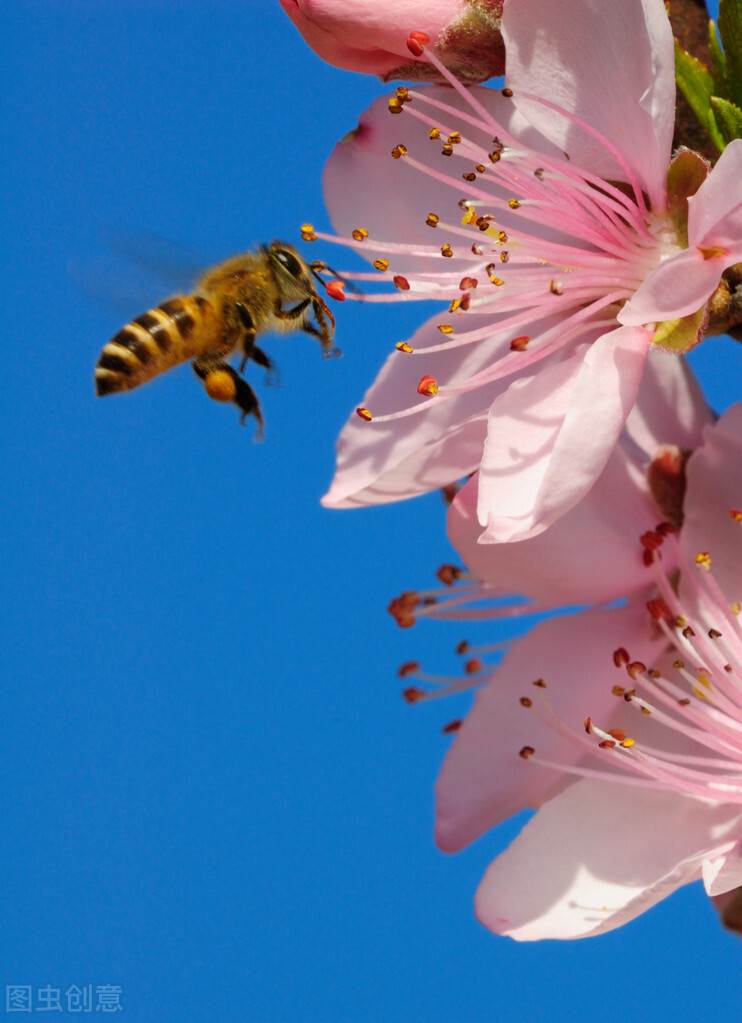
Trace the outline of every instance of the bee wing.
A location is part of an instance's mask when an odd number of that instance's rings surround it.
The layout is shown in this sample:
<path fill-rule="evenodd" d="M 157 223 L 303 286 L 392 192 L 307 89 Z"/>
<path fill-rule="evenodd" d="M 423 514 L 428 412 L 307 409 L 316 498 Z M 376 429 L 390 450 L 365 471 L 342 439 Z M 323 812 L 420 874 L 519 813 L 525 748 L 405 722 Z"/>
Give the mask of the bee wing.
<path fill-rule="evenodd" d="M 108 228 L 100 232 L 101 243 L 90 256 L 70 261 L 67 269 L 71 279 L 80 291 L 109 310 L 115 309 L 122 319 L 127 319 L 158 304 L 170 295 L 190 292 L 207 263 L 185 247 L 153 234 L 128 234 Z"/>

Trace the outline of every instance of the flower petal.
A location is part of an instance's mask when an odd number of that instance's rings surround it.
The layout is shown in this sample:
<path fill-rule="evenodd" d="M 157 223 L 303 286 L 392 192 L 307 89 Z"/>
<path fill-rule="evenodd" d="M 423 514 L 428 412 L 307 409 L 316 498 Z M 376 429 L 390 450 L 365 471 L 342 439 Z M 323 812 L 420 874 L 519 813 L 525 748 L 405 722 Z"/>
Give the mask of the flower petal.
<path fill-rule="evenodd" d="M 514 383 L 492 404 L 480 476 L 478 516 L 486 531 L 486 538 L 494 542 L 524 540 L 543 531 L 584 497 L 601 473 L 615 445 L 638 392 L 648 348 L 648 335 L 641 329 L 622 327 L 602 336 L 586 350 L 582 348 L 568 359 Z"/>
<path fill-rule="evenodd" d="M 717 287 L 724 269 L 735 260 L 722 255 L 706 260 L 698 249 L 692 248 L 682 251 L 659 264 L 642 283 L 632 297 L 620 311 L 617 317 L 620 323 L 629 326 L 652 324 L 680 318 L 696 311 L 702 307 Z"/>
<path fill-rule="evenodd" d="M 635 405 L 626 422 L 626 432 L 633 442 L 638 445 L 646 459 L 650 460 L 661 446 L 671 444 L 692 451 L 701 445 L 704 427 L 711 425 L 715 420 L 693 371 L 686 360 L 655 349 L 650 349 Z"/>
<path fill-rule="evenodd" d="M 476 895 L 476 912 L 482 923 L 497 933 L 506 934 L 518 940 L 569 939 L 606 933 L 634 918 L 683 885 L 700 878 L 705 857 L 713 856 L 732 828 L 739 827 L 740 809 L 725 803 L 714 805 L 674 794 L 590 779 L 578 782 L 543 806 L 508 849 L 491 864 Z"/>
<path fill-rule="evenodd" d="M 503 594 L 524 594 L 542 605 L 553 606 L 611 601 L 647 587 L 647 571 L 641 559 L 638 537 L 657 523 L 658 510 L 650 496 L 643 465 L 621 448 L 616 448 L 597 482 L 584 498 L 546 531 L 522 542 L 497 544 L 478 542 L 482 530 L 476 516 L 478 477 L 472 478 L 455 498 L 448 515 L 448 536 L 466 565 L 476 577 L 493 585 Z"/>
<path fill-rule="evenodd" d="M 646 190 L 655 208 L 664 208 L 665 178 L 670 157 L 675 105 L 673 34 L 661 0 L 624 0 L 620 3 L 600 3 L 589 0 L 519 0 L 505 5 L 503 20 L 508 83 L 513 89 L 515 103 L 535 126 L 582 166 L 609 179 L 626 180 L 626 173 L 615 158 L 593 137 L 545 107 L 519 96 L 519 91 L 545 98 L 583 119 L 606 136 L 618 148 Z"/>
<path fill-rule="evenodd" d="M 330 507 L 345 507 L 383 503 L 416 495 L 454 481 L 479 467 L 486 431 L 486 415 L 492 400 L 508 386 L 507 380 L 473 390 L 448 400 L 417 397 L 417 384 L 424 373 L 431 373 L 442 383 L 452 384 L 465 380 L 490 365 L 498 355 L 508 353 L 512 332 L 499 332 L 494 321 L 491 337 L 483 342 L 423 357 L 392 352 L 361 404 L 376 416 L 411 406 L 416 398 L 423 407 L 423 411 L 403 419 L 384 422 L 363 422 L 354 413 L 342 430 L 337 445 L 337 468 L 332 484 L 322 503 Z M 409 341 L 416 351 L 441 342 L 437 316 L 424 324 Z M 469 311 L 467 323 L 475 328 L 489 321 Z M 527 329 L 532 332 L 543 329 L 543 322 Z"/>
<path fill-rule="evenodd" d="M 541 692 L 530 683 L 543 676 L 547 682 L 546 696 L 563 722 L 581 732 L 586 713 L 605 721 L 618 704 L 610 689 L 616 675 L 611 655 L 621 645 L 650 664 L 664 643 L 653 639 L 643 602 L 635 606 L 587 611 L 573 616 L 547 619 L 517 641 L 497 669 L 491 682 L 479 693 L 447 755 L 436 786 L 437 809 L 436 840 L 443 851 L 454 852 L 522 808 L 539 806 L 569 782 L 570 776 L 523 760 L 517 755 L 524 745 L 533 746 L 541 756 L 569 765 L 581 761 L 585 750 L 546 725 L 537 714 L 520 706 L 519 697 L 529 696 L 536 702 Z"/>
<path fill-rule="evenodd" d="M 742 599 L 742 523 L 731 514 L 733 510 L 742 511 L 742 404 L 737 404 L 726 411 L 715 425 L 706 429 L 703 444 L 690 458 L 687 465 L 687 488 L 684 506 L 684 520 L 680 543 L 686 561 L 692 566 L 696 554 L 703 551 L 711 555 L 713 576 L 730 603 Z M 681 578 L 681 591 L 686 602 L 693 602 L 692 587 L 683 587 Z"/>
<path fill-rule="evenodd" d="M 728 144 L 709 176 L 689 200 L 688 236 L 690 245 L 718 246 L 727 247 L 736 254 L 729 265 L 742 257 L 742 140 L 736 139 Z"/>

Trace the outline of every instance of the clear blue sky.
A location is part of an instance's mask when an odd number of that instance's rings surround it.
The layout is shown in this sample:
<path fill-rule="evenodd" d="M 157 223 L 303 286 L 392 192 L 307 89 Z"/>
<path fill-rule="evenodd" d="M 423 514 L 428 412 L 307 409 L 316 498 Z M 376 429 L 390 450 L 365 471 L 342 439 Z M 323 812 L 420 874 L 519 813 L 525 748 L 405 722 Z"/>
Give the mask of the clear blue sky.
<path fill-rule="evenodd" d="M 446 744 L 439 727 L 464 706 L 407 707 L 398 697 L 397 664 L 416 655 L 445 669 L 461 630 L 434 626 L 399 632 L 384 611 L 390 595 L 427 581 L 448 557 L 439 497 L 357 514 L 324 511 L 317 502 L 332 473 L 335 434 L 400 329 L 387 309 L 338 308 L 341 360 L 325 364 L 311 341 L 283 339 L 269 345 L 282 367 L 283 387 L 263 392 L 268 420 L 267 442 L 255 445 L 232 411 L 206 401 L 187 367 L 132 395 L 96 401 L 91 371 L 100 346 L 130 317 L 169 291 L 153 282 L 146 297 L 130 274 L 111 276 L 104 235 L 160 236 L 188 247 L 205 263 L 275 236 L 295 239 L 300 221 L 325 222 L 319 180 L 325 155 L 381 86 L 320 64 L 273 3 L 14 2 L 2 5 L 4 104 L 13 144 L 0 170 L 6 210 L 3 405 L 5 574 L 10 593 L 3 619 L 0 764 L 0 1018 L 4 1018 L 5 985 L 122 985 L 125 1019 L 142 1023 L 367 1023 L 466 1023 L 517 1018 L 578 1023 L 611 1013 L 657 1020 L 731 1019 L 739 1012 L 739 944 L 721 932 L 700 888 L 688 889 L 623 931 L 592 941 L 524 947 L 490 936 L 472 919 L 471 896 L 488 859 L 515 834 L 510 825 L 456 858 L 443 857 L 432 845 L 432 784 Z M 740 346 L 712 340 L 694 358 L 719 409 L 739 395 Z"/>

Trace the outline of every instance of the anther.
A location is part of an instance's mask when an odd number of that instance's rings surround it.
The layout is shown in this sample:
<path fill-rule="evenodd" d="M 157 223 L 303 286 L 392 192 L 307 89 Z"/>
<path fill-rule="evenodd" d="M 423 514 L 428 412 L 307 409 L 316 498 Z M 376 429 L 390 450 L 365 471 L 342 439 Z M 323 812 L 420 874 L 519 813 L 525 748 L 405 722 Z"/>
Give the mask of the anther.
<path fill-rule="evenodd" d="M 697 248 L 705 261 L 706 261 L 728 255 L 728 251 L 726 248 L 719 246 L 697 246 Z"/>
<path fill-rule="evenodd" d="M 400 101 L 404 103 L 411 101 L 408 88 L 404 86 L 398 86 L 396 90 L 396 94 Z"/>
<path fill-rule="evenodd" d="M 477 658 L 473 658 L 465 662 L 464 669 L 467 674 L 477 674 L 483 670 L 483 662 Z"/>
<path fill-rule="evenodd" d="M 407 278 L 401 275 L 395 275 L 393 278 L 393 283 L 396 288 L 402 291 L 406 291 L 410 290 L 410 284 Z"/>
<path fill-rule="evenodd" d="M 616 746 L 616 742 L 613 740 L 603 740 L 597 745 L 602 749 L 611 749 Z"/>
<path fill-rule="evenodd" d="M 534 686 L 543 689 L 547 688 L 547 683 L 542 677 L 533 681 L 532 684 Z"/>
<path fill-rule="evenodd" d="M 477 180 L 477 175 L 473 172 L 464 172 L 461 177 L 468 182 L 473 182 Z"/>
<path fill-rule="evenodd" d="M 588 716 L 584 720 L 583 725 L 584 729 L 587 734 L 591 734 L 593 729 L 592 718 Z"/>
<path fill-rule="evenodd" d="M 461 640 L 457 645 L 455 649 L 455 654 L 462 655 L 469 651 L 470 645 L 467 640 Z"/>
<path fill-rule="evenodd" d="M 493 163 L 498 162 L 501 158 L 501 150 L 494 150 L 488 154 L 489 160 Z"/>
<path fill-rule="evenodd" d="M 448 335 L 453 333 L 454 329 L 453 325 L 447 323 L 438 324 L 437 328 L 440 333 Z"/>
<path fill-rule="evenodd" d="M 729 514 L 731 519 L 735 522 L 742 523 L 742 510 L 738 509 L 731 509 Z"/>
<path fill-rule="evenodd" d="M 468 276 L 461 279 L 459 283 L 459 290 L 466 291 L 476 289 L 478 285 L 478 280 L 474 277 Z"/>
<path fill-rule="evenodd" d="M 424 698 L 425 694 L 423 690 L 418 687 L 411 686 L 404 689 L 402 695 L 406 702 L 413 704 Z"/>
<path fill-rule="evenodd" d="M 513 94 L 513 90 L 508 87 L 501 89 L 502 96 L 506 98 L 512 98 Z"/>
<path fill-rule="evenodd" d="M 693 638 L 696 634 L 692 627 L 688 625 L 682 630 L 682 634 L 684 638 L 689 639 Z"/>
<path fill-rule="evenodd" d="M 544 168 L 539 167 L 534 170 L 534 175 L 538 180 L 543 181 L 545 177 L 545 173 Z"/>
<path fill-rule="evenodd" d="M 453 146 L 449 143 L 445 143 L 442 147 L 441 152 L 443 156 L 450 157 L 453 153 Z"/>
<path fill-rule="evenodd" d="M 462 576 L 462 569 L 455 565 L 451 564 L 445 564 L 440 566 L 436 573 L 437 578 L 446 586 L 451 586 Z"/>
<path fill-rule="evenodd" d="M 722 637 L 722 633 L 713 627 L 708 630 L 708 637 L 713 640 L 715 640 Z"/>
<path fill-rule="evenodd" d="M 647 601 L 646 606 L 652 618 L 657 621 L 669 618 L 670 612 L 665 601 L 660 598 L 655 598 Z"/>
<path fill-rule="evenodd" d="M 499 253 L 499 259 L 502 264 L 508 263 L 509 259 L 509 251 L 504 250 Z"/>
<path fill-rule="evenodd" d="M 420 380 L 417 386 L 417 392 L 422 395 L 432 397 L 438 393 L 439 387 L 436 378 L 430 375 L 424 375 Z"/>
<path fill-rule="evenodd" d="M 708 572 L 711 568 L 712 562 L 710 554 L 707 552 L 700 552 L 695 555 L 695 563 L 701 568 Z"/>
<path fill-rule="evenodd" d="M 355 409 L 357 416 L 363 420 L 368 422 L 372 421 L 373 417 L 371 413 L 367 408 L 363 407 L 359 407 Z"/>
<path fill-rule="evenodd" d="M 526 350 L 531 337 L 525 335 L 521 335 L 510 341 L 510 349 L 513 351 L 522 352 Z"/>
<path fill-rule="evenodd" d="M 617 741 L 621 742 L 626 739 L 626 734 L 623 730 L 616 728 L 612 729 L 609 729 L 607 734 Z"/>
<path fill-rule="evenodd" d="M 519 700 L 520 705 L 525 708 L 531 708 L 533 705 L 533 701 L 528 697 L 521 697 Z"/>
<path fill-rule="evenodd" d="M 377 270 L 381 272 L 385 272 L 389 267 L 389 260 L 383 257 L 375 260 L 372 265 Z"/>
<path fill-rule="evenodd" d="M 628 737 L 619 742 L 622 748 L 629 749 L 635 745 L 635 739 Z"/>
<path fill-rule="evenodd" d="M 449 243 L 446 243 L 440 247 L 441 255 L 447 258 L 452 257 L 454 255 L 452 247 Z"/>
<path fill-rule="evenodd" d="M 625 688 L 619 685 L 614 685 L 611 691 L 614 696 L 620 697 L 624 696 L 625 692 L 626 692 Z"/>
<path fill-rule="evenodd" d="M 410 354 L 413 352 L 413 348 L 405 341 L 401 341 L 396 343 L 395 348 L 398 351 L 406 354 Z"/>
<path fill-rule="evenodd" d="M 396 144 L 391 151 L 391 156 L 395 159 L 399 159 L 407 155 L 408 151 L 407 147 L 403 144 Z"/>
<path fill-rule="evenodd" d="M 512 198 L 508 200 L 508 205 L 510 209 L 515 210 L 521 207 L 521 203 L 517 198 Z"/>
<path fill-rule="evenodd" d="M 535 754 L 536 750 L 531 746 L 524 746 L 519 750 L 519 755 L 522 759 L 527 760 Z"/>
<path fill-rule="evenodd" d="M 439 224 L 440 218 L 436 213 L 430 212 L 427 216 L 425 222 L 429 227 L 434 228 Z"/>
<path fill-rule="evenodd" d="M 438 127 L 432 127 L 428 133 L 429 140 L 436 140 L 440 138 L 441 132 Z"/>
<path fill-rule="evenodd" d="M 309 242 L 317 239 L 317 237 L 314 226 L 310 223 L 303 223 L 300 227 L 300 235 L 303 241 Z"/>
<path fill-rule="evenodd" d="M 325 290 L 328 295 L 337 301 L 344 301 L 346 297 L 344 292 L 345 282 L 340 280 L 331 280 L 325 284 Z"/>
<path fill-rule="evenodd" d="M 498 230 L 498 241 L 503 244 L 508 242 L 509 238 L 508 233 L 504 230 Z"/>
<path fill-rule="evenodd" d="M 403 104 L 399 98 L 395 96 L 389 98 L 388 103 L 388 111 L 393 114 L 400 114 L 403 110 Z"/>
<path fill-rule="evenodd" d="M 442 734 L 451 734 L 457 732 L 461 727 L 463 723 L 461 719 L 456 719 L 449 722 L 442 727 Z"/>
<path fill-rule="evenodd" d="M 561 296 L 565 290 L 559 281 L 551 280 L 549 284 L 549 289 L 550 293 L 556 296 Z"/>
<path fill-rule="evenodd" d="M 430 38 L 428 34 L 420 31 L 413 31 L 408 36 L 406 41 L 407 47 L 412 55 L 419 58 L 423 55 L 425 46 L 430 42 Z"/>
<path fill-rule="evenodd" d="M 477 256 L 481 256 L 484 251 L 483 247 L 477 243 L 473 243 L 470 247 L 471 253 Z"/>
<path fill-rule="evenodd" d="M 416 661 L 409 661 L 403 663 L 398 669 L 398 676 L 402 678 L 406 677 L 419 671 L 420 667 L 420 663 Z"/>
<path fill-rule="evenodd" d="M 486 168 L 484 164 L 479 163 L 474 166 L 474 170 L 479 174 L 482 174 L 486 172 Z"/>
<path fill-rule="evenodd" d="M 462 137 L 459 131 L 454 131 L 449 134 L 447 138 L 447 142 L 452 145 L 459 145 L 462 141 Z"/>
<path fill-rule="evenodd" d="M 613 654 L 613 662 L 616 667 L 619 668 L 629 663 L 630 659 L 628 651 L 622 647 L 618 647 Z"/>
<path fill-rule="evenodd" d="M 643 662 L 636 660 L 638 661 L 633 661 L 626 666 L 627 674 L 634 680 L 639 676 L 647 672 L 646 666 Z"/>
<path fill-rule="evenodd" d="M 368 230 L 362 227 L 358 227 L 353 229 L 351 233 L 354 240 L 360 242 L 366 239 L 369 233 Z"/>

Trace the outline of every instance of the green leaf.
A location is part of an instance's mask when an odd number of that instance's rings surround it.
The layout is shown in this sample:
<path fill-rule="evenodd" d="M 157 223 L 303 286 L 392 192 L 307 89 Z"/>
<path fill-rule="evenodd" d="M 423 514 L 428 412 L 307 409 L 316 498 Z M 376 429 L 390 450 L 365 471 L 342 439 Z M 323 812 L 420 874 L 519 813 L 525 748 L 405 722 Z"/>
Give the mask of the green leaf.
<path fill-rule="evenodd" d="M 711 73 L 699 60 L 682 49 L 676 40 L 675 47 L 675 67 L 678 86 L 701 124 L 705 127 L 718 149 L 722 152 L 726 141 L 717 127 L 710 101 L 714 90 L 714 83 Z"/>
<path fill-rule="evenodd" d="M 716 24 L 713 20 L 709 20 L 709 46 L 712 59 L 712 74 L 714 81 L 714 94 L 719 95 L 726 96 L 726 58 L 720 43 L 718 34 Z"/>
<path fill-rule="evenodd" d="M 708 307 L 704 306 L 696 312 L 680 319 L 662 322 L 657 326 L 652 341 L 652 346 L 677 354 L 683 354 L 691 349 L 702 340 L 708 321 Z"/>
<path fill-rule="evenodd" d="M 710 103 L 716 115 L 716 121 L 727 143 L 735 139 L 742 138 L 742 109 L 734 103 L 716 96 L 712 96 Z"/>
<path fill-rule="evenodd" d="M 742 106 L 742 0 L 720 0 L 718 24 L 725 55 L 727 97 L 737 105 Z"/>

